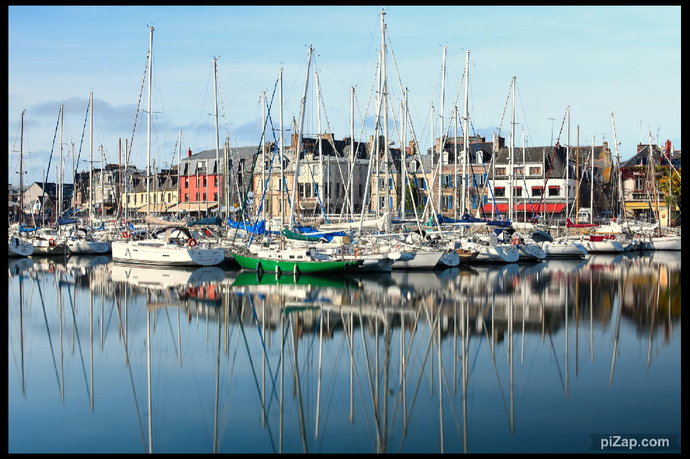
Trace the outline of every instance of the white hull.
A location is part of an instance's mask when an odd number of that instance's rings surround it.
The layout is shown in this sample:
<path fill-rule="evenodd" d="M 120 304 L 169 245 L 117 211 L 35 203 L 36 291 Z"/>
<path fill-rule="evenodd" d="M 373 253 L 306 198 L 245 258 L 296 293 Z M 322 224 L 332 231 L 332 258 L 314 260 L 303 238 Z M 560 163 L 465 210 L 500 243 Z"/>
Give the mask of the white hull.
<path fill-rule="evenodd" d="M 12 258 L 21 257 L 27 257 L 33 254 L 33 245 L 29 242 L 22 240 L 18 238 L 13 238 L 9 241 L 8 248 L 8 257 Z"/>
<path fill-rule="evenodd" d="M 645 240 L 641 245 L 641 250 L 660 250 L 681 251 L 681 236 L 663 236 L 661 237 L 653 237 L 649 240 Z"/>
<path fill-rule="evenodd" d="M 586 249 L 588 253 L 616 253 L 625 251 L 622 243 L 614 240 L 592 241 L 583 240 L 582 244 Z"/>
<path fill-rule="evenodd" d="M 511 263 L 519 261 L 520 256 L 517 248 L 511 245 L 505 244 L 500 244 L 493 246 L 485 246 L 480 244 L 468 243 L 463 243 L 463 248 L 478 253 L 477 257 L 472 261 L 479 263 Z"/>
<path fill-rule="evenodd" d="M 167 244 L 163 241 L 152 240 L 124 242 L 114 241 L 111 247 L 113 261 L 117 262 L 147 264 L 154 264 L 164 266 L 214 266 L 221 263 L 226 259 L 222 248 L 208 248 L 190 247 Z"/>
<path fill-rule="evenodd" d="M 566 241 L 556 241 L 552 242 L 544 242 L 540 244 L 545 254 L 547 259 L 578 258 L 582 258 L 587 254 L 587 250 L 581 243 Z"/>
<path fill-rule="evenodd" d="M 414 258 L 408 260 L 404 258 L 408 257 L 402 257 L 394 262 L 392 267 L 394 270 L 401 269 L 435 269 L 440 262 L 446 251 L 438 250 L 419 250 L 414 253 Z"/>
<path fill-rule="evenodd" d="M 110 252 L 111 248 L 111 243 L 107 241 L 94 241 L 96 240 L 89 241 L 81 239 L 77 239 L 73 240 L 68 240 L 66 244 L 69 250 L 73 254 L 104 254 Z"/>
<path fill-rule="evenodd" d="M 525 244 L 520 244 L 517 246 L 519 254 L 519 261 L 536 261 L 545 259 L 546 255 L 544 251 L 540 246 L 536 244 L 527 243 Z"/>

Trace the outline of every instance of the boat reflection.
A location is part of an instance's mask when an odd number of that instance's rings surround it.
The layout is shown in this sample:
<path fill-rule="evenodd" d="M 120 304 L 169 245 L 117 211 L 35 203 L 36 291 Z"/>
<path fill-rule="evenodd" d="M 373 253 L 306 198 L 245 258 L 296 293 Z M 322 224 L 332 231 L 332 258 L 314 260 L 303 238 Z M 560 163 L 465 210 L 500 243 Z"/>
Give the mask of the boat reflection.
<path fill-rule="evenodd" d="M 393 272 L 389 274 L 321 277 L 263 275 L 225 271 L 219 268 L 166 269 L 125 265 L 93 259 L 36 269 L 37 260 L 10 266 L 10 327 L 21 332 L 10 334 L 10 353 L 22 354 L 10 368 L 10 399 L 15 383 L 24 398 L 39 397 L 48 381 L 58 385 L 63 403 L 77 403 L 64 393 L 86 393 L 92 411 L 108 409 L 108 399 L 136 406 L 140 435 L 122 440 L 148 452 L 197 451 L 230 452 L 407 452 L 417 450 L 420 442 L 437 444 L 438 452 L 485 452 L 484 435 L 468 426 L 490 416 L 501 418 L 498 428 L 517 435 L 521 412 L 515 408 L 516 380 L 529 387 L 530 360 L 551 373 L 539 385 L 554 386 L 567 398 L 583 364 L 592 372 L 600 371 L 593 354 L 606 356 L 605 373 L 610 385 L 627 383 L 614 375 L 618 359 L 634 365 L 642 342 L 648 351 L 639 365 L 653 372 L 655 356 L 664 351 L 680 321 L 680 254 L 654 253 L 610 256 L 598 255 L 579 260 L 549 260 L 534 264 L 461 267 L 439 272 Z M 47 370 L 24 358 L 25 342 L 36 337 L 50 357 Z M 99 394 L 97 386 L 124 372 L 128 386 Z M 188 429 L 195 439 L 160 437 L 155 429 Z M 194 406 L 179 400 L 186 390 L 198 399 Z M 120 365 L 101 370 L 114 355 L 121 355 Z M 612 336 L 613 350 L 595 336 Z M 473 403 L 485 404 L 482 415 L 470 409 Z M 26 296 L 27 282 L 40 294 Z M 588 360 L 579 361 L 582 348 L 589 352 Z M 64 378 L 71 371 L 82 378 Z M 474 399 L 480 391 L 487 399 Z M 75 352 L 64 352 L 71 345 Z"/>

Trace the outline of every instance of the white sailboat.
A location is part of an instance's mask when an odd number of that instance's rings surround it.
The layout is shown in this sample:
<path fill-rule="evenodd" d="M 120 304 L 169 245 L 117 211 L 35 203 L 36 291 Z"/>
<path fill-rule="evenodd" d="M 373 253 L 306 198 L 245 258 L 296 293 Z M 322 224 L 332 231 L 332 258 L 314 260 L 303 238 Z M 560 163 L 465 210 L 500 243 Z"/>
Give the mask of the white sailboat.
<path fill-rule="evenodd" d="M 225 259 L 224 251 L 221 247 L 200 246 L 186 227 L 171 227 L 165 230 L 163 239 L 134 240 L 112 241 L 112 256 L 114 261 L 129 263 L 152 264 L 170 266 L 213 266 L 222 263 Z M 151 120 L 151 76 L 153 27 L 150 27 L 150 39 L 148 68 L 149 82 L 148 100 L 147 167 L 147 203 L 150 203 L 149 184 L 150 144 L 151 138 L 150 132 Z M 147 205 L 147 216 L 149 214 Z"/>

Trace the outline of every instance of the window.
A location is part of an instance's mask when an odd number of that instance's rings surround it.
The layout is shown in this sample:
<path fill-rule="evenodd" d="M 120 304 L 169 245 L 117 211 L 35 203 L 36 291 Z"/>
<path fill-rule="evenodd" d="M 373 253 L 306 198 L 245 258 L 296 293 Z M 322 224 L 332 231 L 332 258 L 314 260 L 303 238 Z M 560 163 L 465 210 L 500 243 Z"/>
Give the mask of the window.
<path fill-rule="evenodd" d="M 201 200 L 206 201 L 207 199 L 207 194 L 205 193 L 204 192 L 202 197 L 204 198 Z"/>
<path fill-rule="evenodd" d="M 529 175 L 541 175 L 541 167 L 529 167 Z"/>
<path fill-rule="evenodd" d="M 185 188 L 189 188 L 189 181 L 188 177 L 185 177 L 184 182 L 184 186 Z"/>
<path fill-rule="evenodd" d="M 218 187 L 218 176 L 215 176 L 214 179 L 214 186 L 217 187 Z"/>
<path fill-rule="evenodd" d="M 452 175 L 448 174 L 447 174 L 443 176 L 442 185 L 448 187 L 452 187 Z"/>
<path fill-rule="evenodd" d="M 197 193 L 199 192 L 195 193 L 195 201 L 198 202 L 199 202 L 199 193 Z"/>
<path fill-rule="evenodd" d="M 304 198 L 305 196 L 305 191 L 304 184 L 299 184 L 299 188 L 298 189 L 300 198 Z"/>
<path fill-rule="evenodd" d="M 644 187 L 644 178 L 642 177 L 636 177 L 635 182 L 635 189 L 638 190 L 642 190 Z"/>
<path fill-rule="evenodd" d="M 453 197 L 451 196 L 443 196 L 442 199 L 442 205 L 444 209 L 452 210 L 453 206 L 452 208 Z"/>
<path fill-rule="evenodd" d="M 498 167 L 500 168 L 496 168 L 496 175 L 498 176 L 502 176 L 506 175 L 506 168 L 504 167 Z"/>
<path fill-rule="evenodd" d="M 137 197 L 138 196 L 134 195 L 134 202 L 135 206 L 137 202 Z"/>
<path fill-rule="evenodd" d="M 202 180 L 203 180 L 203 185 L 201 186 L 206 187 L 207 187 L 207 178 L 205 175 Z"/>
<path fill-rule="evenodd" d="M 497 197 L 504 197 L 505 195 L 505 188 L 503 187 L 496 187 L 494 191 L 495 191 L 494 195 Z"/>
<path fill-rule="evenodd" d="M 532 196 L 534 197 L 538 196 L 542 196 L 543 192 L 543 187 L 532 187 Z"/>
<path fill-rule="evenodd" d="M 185 193 L 184 196 L 184 202 L 189 202 L 189 193 Z"/>
<path fill-rule="evenodd" d="M 168 193 L 168 203 L 172 202 L 171 195 L 171 193 Z"/>
<path fill-rule="evenodd" d="M 513 172 L 514 170 L 514 175 L 518 175 L 519 176 L 523 175 L 523 167 L 514 167 Z"/>
<path fill-rule="evenodd" d="M 549 193 L 548 195 L 549 197 L 558 196 L 560 195 L 560 187 L 549 186 Z"/>
<path fill-rule="evenodd" d="M 154 194 L 153 197 L 153 204 L 156 204 L 157 200 L 157 195 Z"/>
<path fill-rule="evenodd" d="M 514 196 L 517 197 L 521 197 L 522 195 L 522 188 L 520 187 L 514 187 Z"/>
<path fill-rule="evenodd" d="M 196 178 L 196 187 L 199 188 L 200 181 L 198 175 Z"/>
<path fill-rule="evenodd" d="M 363 194 L 362 188 L 362 184 L 359 184 L 358 188 L 359 192 L 359 198 L 362 198 Z"/>
<path fill-rule="evenodd" d="M 214 201 L 217 202 L 218 202 L 218 194 L 216 191 L 214 194 Z"/>

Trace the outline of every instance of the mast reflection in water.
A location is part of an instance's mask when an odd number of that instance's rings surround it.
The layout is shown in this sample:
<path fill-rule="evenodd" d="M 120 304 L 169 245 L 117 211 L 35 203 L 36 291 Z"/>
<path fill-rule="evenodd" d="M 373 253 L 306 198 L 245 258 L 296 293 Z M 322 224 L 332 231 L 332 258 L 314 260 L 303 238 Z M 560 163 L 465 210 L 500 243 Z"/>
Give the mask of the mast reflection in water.
<path fill-rule="evenodd" d="M 589 255 L 583 260 L 466 267 L 430 272 L 408 272 L 356 277 L 261 276 L 215 267 L 190 270 L 117 265 L 107 257 L 38 258 L 9 261 L 8 307 L 9 452 L 201 453 L 398 452 L 585 452 L 591 447 L 591 434 L 680 434 L 680 386 L 681 284 L 680 253 L 649 252 L 615 256 Z"/>

